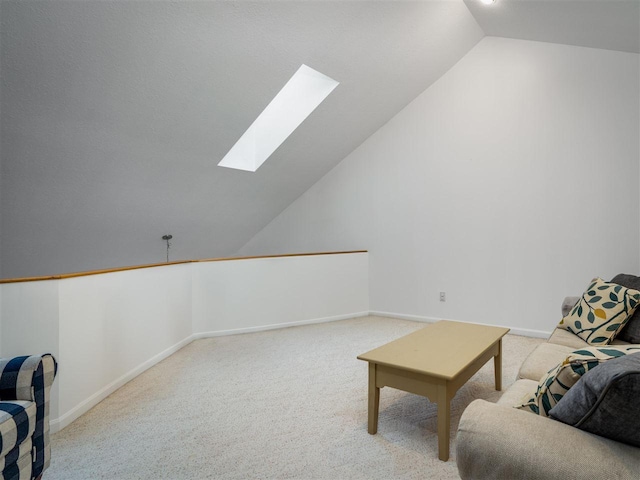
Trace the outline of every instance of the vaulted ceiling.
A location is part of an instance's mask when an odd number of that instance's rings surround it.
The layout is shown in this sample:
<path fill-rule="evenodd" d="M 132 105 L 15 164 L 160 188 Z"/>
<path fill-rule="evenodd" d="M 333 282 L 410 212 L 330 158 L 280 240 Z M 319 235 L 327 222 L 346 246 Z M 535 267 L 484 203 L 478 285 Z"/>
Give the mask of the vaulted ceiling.
<path fill-rule="evenodd" d="M 640 0 L 498 0 L 491 6 L 484 5 L 478 0 L 463 0 L 486 35 L 563 44 L 627 52 L 640 53 Z"/>
<path fill-rule="evenodd" d="M 638 52 L 638 2 L 609 0 L 572 2 L 499 0 L 488 8 L 473 0 L 383 1 L 132 1 L 90 2 L 43 0 L 39 1 L 4 1 L 0 4 L 1 94 L 1 272 L 3 276 L 39 275 L 164 260 L 162 233 L 174 234 L 173 258 L 203 258 L 233 254 L 265 225 L 466 54 L 486 34 Z M 341 83 L 256 173 L 219 168 L 219 161 L 303 62 Z"/>

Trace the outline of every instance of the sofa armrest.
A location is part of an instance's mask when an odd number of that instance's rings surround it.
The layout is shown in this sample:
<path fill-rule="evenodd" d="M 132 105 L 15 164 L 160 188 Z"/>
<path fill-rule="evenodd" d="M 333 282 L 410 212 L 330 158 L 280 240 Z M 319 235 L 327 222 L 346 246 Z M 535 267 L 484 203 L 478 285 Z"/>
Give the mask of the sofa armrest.
<path fill-rule="evenodd" d="M 39 391 L 43 389 L 51 387 L 57 371 L 57 364 L 54 358 L 51 354 L 43 354 L 45 355 L 22 356 L 9 359 L 0 359 L 0 400 L 24 400 L 38 402 Z"/>
<path fill-rule="evenodd" d="M 21 400 L 34 402 L 36 407 L 35 429 L 32 438 L 33 453 L 32 458 L 32 478 L 37 478 L 50 464 L 51 448 L 49 438 L 50 425 L 49 420 L 49 411 L 50 391 L 57 372 L 57 363 L 52 354 L 16 357 L 11 359 L 0 359 L 0 400 Z"/>
<path fill-rule="evenodd" d="M 640 449 L 588 433 L 557 421 L 520 410 L 475 399 L 467 408 L 461 417 L 457 433 L 456 459 L 461 479 L 493 479 L 502 478 L 535 480 L 600 479 L 604 478 L 635 479 L 640 471 Z"/>
<path fill-rule="evenodd" d="M 580 296 L 568 296 L 566 297 L 565 297 L 562 303 L 561 309 L 562 315 L 563 318 L 568 315 L 571 310 L 576 304 L 580 299 Z"/>

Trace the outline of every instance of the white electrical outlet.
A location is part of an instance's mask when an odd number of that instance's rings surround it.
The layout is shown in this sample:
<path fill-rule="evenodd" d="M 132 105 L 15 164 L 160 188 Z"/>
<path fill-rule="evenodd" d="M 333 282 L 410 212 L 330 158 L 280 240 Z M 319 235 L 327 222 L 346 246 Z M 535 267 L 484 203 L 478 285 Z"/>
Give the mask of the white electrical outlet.
<path fill-rule="evenodd" d="M 445 292 L 441 292 L 440 291 L 439 296 L 441 302 L 445 302 L 446 300 L 446 294 Z"/>

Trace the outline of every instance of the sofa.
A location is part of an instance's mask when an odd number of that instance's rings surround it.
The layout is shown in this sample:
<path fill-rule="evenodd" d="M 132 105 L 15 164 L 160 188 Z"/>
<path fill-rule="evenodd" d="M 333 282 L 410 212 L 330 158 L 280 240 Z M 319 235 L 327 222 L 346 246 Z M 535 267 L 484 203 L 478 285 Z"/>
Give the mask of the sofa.
<path fill-rule="evenodd" d="M 2 480 L 31 480 L 41 478 L 43 471 L 50 465 L 49 420 L 49 408 L 50 390 L 57 372 L 57 362 L 51 354 L 23 356 L 0 360 L 0 468 L 2 472 Z"/>
<path fill-rule="evenodd" d="M 516 381 L 503 394 L 496 404 L 476 399 L 465 409 L 459 423 L 456 442 L 458 471 L 462 479 L 525 479 L 529 480 L 610 479 L 640 479 L 640 447 L 588 432 L 557 420 L 552 415 L 542 416 L 516 407 L 537 388 L 541 379 L 576 351 L 592 346 L 571 331 L 557 327 L 546 342 L 537 346 L 522 364 Z M 566 297 L 562 306 L 563 319 L 572 311 L 581 297 Z M 634 344 L 617 337 L 609 344 L 620 348 L 634 347 Z M 640 307 L 629 321 L 635 321 L 636 332 L 640 331 Z M 626 404 L 640 413 L 640 400 Z M 640 371 L 634 380 L 637 389 Z M 636 353 L 633 360 L 640 360 Z"/>

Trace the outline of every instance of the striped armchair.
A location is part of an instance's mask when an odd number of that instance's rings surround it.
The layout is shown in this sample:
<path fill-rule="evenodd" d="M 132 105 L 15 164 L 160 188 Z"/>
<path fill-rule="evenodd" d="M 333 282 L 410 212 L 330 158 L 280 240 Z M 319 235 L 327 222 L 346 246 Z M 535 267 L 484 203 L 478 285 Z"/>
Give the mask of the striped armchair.
<path fill-rule="evenodd" d="M 23 356 L 10 359 L 0 359 L 0 468 L 2 472 L 2 480 L 28 480 L 39 479 L 50 462 L 49 423 L 49 406 L 50 390 L 57 371 L 57 364 L 55 359 L 50 353 L 39 356 Z"/>

